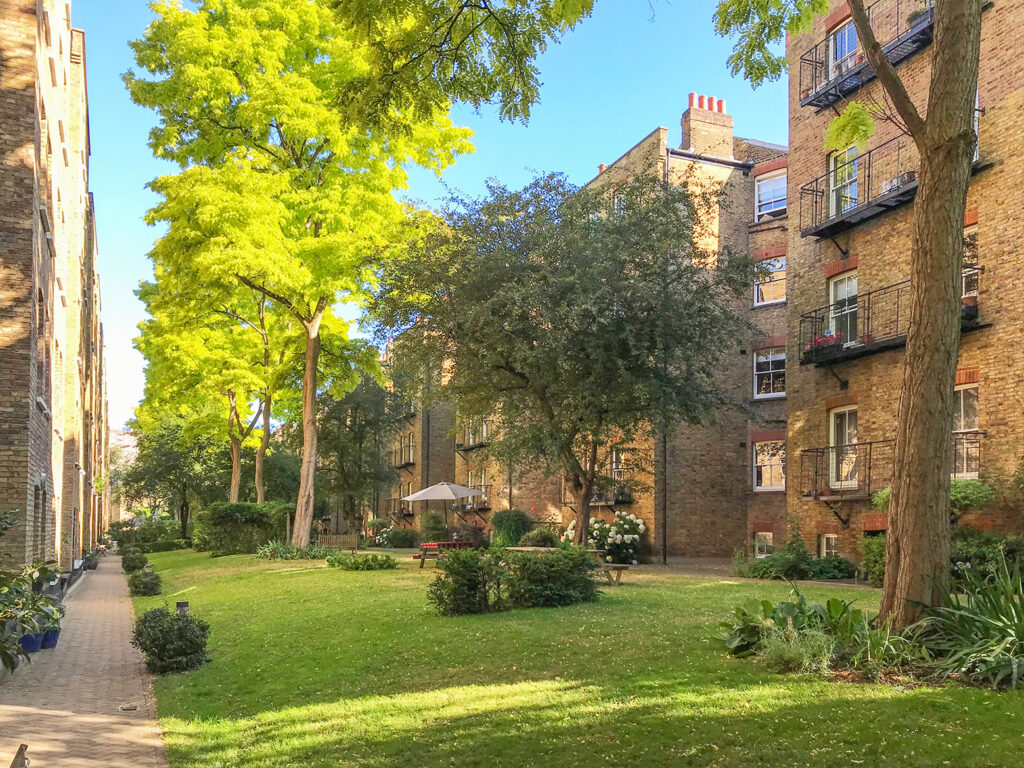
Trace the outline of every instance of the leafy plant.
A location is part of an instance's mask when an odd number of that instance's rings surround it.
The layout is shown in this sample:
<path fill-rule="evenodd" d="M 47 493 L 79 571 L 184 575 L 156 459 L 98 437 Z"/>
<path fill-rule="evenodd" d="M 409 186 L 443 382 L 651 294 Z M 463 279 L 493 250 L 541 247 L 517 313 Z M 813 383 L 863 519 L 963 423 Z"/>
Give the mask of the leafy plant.
<path fill-rule="evenodd" d="M 142 570 L 148 562 L 147 557 L 137 550 L 130 550 L 123 554 L 121 560 L 122 567 L 125 573 L 129 573 Z"/>
<path fill-rule="evenodd" d="M 519 544 L 522 546 L 543 547 L 549 547 L 553 548 L 558 546 L 560 542 L 560 538 L 554 529 L 546 525 L 533 528 L 521 537 Z"/>
<path fill-rule="evenodd" d="M 950 482 L 950 507 L 951 517 L 954 522 L 966 512 L 983 508 L 992 502 L 995 497 L 995 489 L 983 481 L 975 478 L 952 478 Z M 872 495 L 872 504 L 874 508 L 887 511 L 890 505 L 891 497 L 891 488 L 886 487 Z"/>
<path fill-rule="evenodd" d="M 450 540 L 464 542 L 469 542 L 474 548 L 486 548 L 488 545 L 488 539 L 484 530 L 481 526 L 467 523 L 452 527 L 449 531 Z"/>
<path fill-rule="evenodd" d="M 871 586 L 879 587 L 883 586 L 885 567 L 885 550 L 886 540 L 884 535 L 864 537 L 857 543 L 861 554 L 861 569 L 864 573 L 866 579 Z"/>
<path fill-rule="evenodd" d="M 373 554 L 356 555 L 341 553 L 327 556 L 326 561 L 328 566 L 344 570 L 357 571 L 390 570 L 398 568 L 398 561 L 389 555 L 372 553 Z"/>
<path fill-rule="evenodd" d="M 770 670 L 783 673 L 800 672 L 823 674 L 830 669 L 834 657 L 835 641 L 821 629 L 814 628 L 799 632 L 791 626 L 780 627 L 774 626 L 769 629 L 761 640 L 760 658 Z"/>
<path fill-rule="evenodd" d="M 939 669 L 943 674 L 956 675 L 971 683 L 994 687 L 1024 687 L 1024 586 L 1020 564 L 1010 567 L 1003 558 L 997 570 L 991 577 L 969 570 L 962 575 L 958 590 L 951 593 L 945 605 L 929 609 L 927 616 L 911 629 L 918 633 L 918 640 L 935 658 Z"/>
<path fill-rule="evenodd" d="M 513 607 L 555 607 L 595 601 L 599 595 L 594 576 L 597 564 L 593 556 L 584 549 L 576 547 L 566 547 L 540 554 L 505 551 L 502 555 L 501 566 L 506 573 L 505 580 L 508 597 Z"/>
<path fill-rule="evenodd" d="M 18 514 L 20 510 L 14 509 L 10 509 L 6 510 L 0 510 L 0 537 L 2 537 L 9 531 L 18 524 L 19 520 Z"/>
<path fill-rule="evenodd" d="M 422 518 L 420 526 L 422 541 L 433 542 L 448 541 L 449 533 L 448 529 L 441 514 L 437 512 L 429 512 Z"/>
<path fill-rule="evenodd" d="M 437 562 L 437 567 L 441 572 L 428 587 L 427 598 L 442 615 L 448 616 L 497 612 L 507 610 L 510 606 L 503 584 L 503 574 L 496 553 L 470 549 L 450 552 L 446 558 Z"/>
<path fill-rule="evenodd" d="M 193 542 L 198 549 L 208 549 L 215 556 L 256 552 L 258 546 L 269 540 L 274 532 L 274 522 L 266 506 L 250 503 L 241 503 L 218 502 L 211 505 L 205 510 L 196 514 L 193 532 Z"/>
<path fill-rule="evenodd" d="M 962 578 L 966 571 L 971 571 L 987 578 L 993 576 L 999 569 L 1004 560 L 1010 567 L 1024 562 L 1024 538 L 1017 536 L 1003 536 L 990 532 L 979 531 L 965 526 L 954 526 L 952 530 L 951 543 L 951 570 L 955 578 Z"/>
<path fill-rule="evenodd" d="M 162 674 L 187 671 L 201 666 L 210 660 L 206 650 L 209 627 L 206 622 L 189 614 L 168 611 L 165 607 L 146 611 L 136 622 L 131 643 L 142 652 L 147 667 L 156 674 Z"/>
<path fill-rule="evenodd" d="M 587 543 L 591 548 L 605 551 L 604 557 L 607 562 L 623 564 L 638 564 L 640 555 L 641 540 L 646 530 L 645 522 L 633 514 L 629 514 L 616 509 L 612 522 L 608 523 L 598 520 L 591 520 Z M 575 528 L 573 520 L 563 537 L 567 541 L 571 541 Z"/>
<path fill-rule="evenodd" d="M 59 625 L 63 610 L 57 601 L 34 590 L 33 585 L 40 581 L 45 582 L 55 576 L 54 563 L 37 560 L 18 571 L 0 571 L 0 666 L 11 672 L 26 655 L 18 641 L 22 635 L 33 634 Z"/>
<path fill-rule="evenodd" d="M 140 571 L 136 571 L 129 574 L 128 579 L 128 583 L 129 591 L 132 596 L 151 596 L 160 594 L 162 589 L 161 578 L 158 574 L 150 572 Z"/>
<path fill-rule="evenodd" d="M 492 516 L 491 522 L 493 529 L 492 541 L 495 546 L 500 547 L 516 546 L 520 540 L 532 527 L 534 521 L 524 512 L 517 509 L 509 509 L 496 511 Z"/>

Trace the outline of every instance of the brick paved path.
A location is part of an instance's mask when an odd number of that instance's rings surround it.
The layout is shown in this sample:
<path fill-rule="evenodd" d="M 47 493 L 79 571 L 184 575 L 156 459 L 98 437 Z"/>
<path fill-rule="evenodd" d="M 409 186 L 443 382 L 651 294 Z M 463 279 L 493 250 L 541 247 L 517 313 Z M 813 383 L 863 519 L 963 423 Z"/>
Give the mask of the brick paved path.
<path fill-rule="evenodd" d="M 98 571 L 86 572 L 69 593 L 62 633 L 57 649 L 36 653 L 31 664 L 23 663 L 14 675 L 0 680 L 0 766 L 7 767 L 20 743 L 28 743 L 32 768 L 160 768 L 168 766 L 163 741 L 156 720 L 149 675 L 131 644 L 132 610 L 118 556 L 102 557 Z M 119 712 L 121 705 L 137 705 L 137 712 Z"/>

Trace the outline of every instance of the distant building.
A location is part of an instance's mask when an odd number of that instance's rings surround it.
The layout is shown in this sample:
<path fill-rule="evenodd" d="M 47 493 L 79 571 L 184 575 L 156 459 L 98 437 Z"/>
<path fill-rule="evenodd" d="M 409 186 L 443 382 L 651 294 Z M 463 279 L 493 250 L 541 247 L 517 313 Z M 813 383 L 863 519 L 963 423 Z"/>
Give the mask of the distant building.
<path fill-rule="evenodd" d="M 20 523 L 0 540 L 0 553 L 8 565 L 38 558 L 57 558 L 65 569 L 96 541 L 109 521 L 107 411 L 94 209 L 89 186 L 90 147 L 84 33 L 71 27 L 70 3 L 51 0 L 1 0 L 0 5 L 0 285 L 0 509 L 17 511 Z"/>

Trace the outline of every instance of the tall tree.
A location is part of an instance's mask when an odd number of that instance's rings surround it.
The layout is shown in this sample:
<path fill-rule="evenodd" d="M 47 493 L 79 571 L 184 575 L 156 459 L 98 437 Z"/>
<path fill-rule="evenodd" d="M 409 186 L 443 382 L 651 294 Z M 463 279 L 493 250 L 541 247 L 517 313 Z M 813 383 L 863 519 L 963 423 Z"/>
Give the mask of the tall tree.
<path fill-rule="evenodd" d="M 419 391 L 449 399 L 465 417 L 494 416 L 500 427 L 489 437 L 488 453 L 518 466 L 561 474 L 574 499 L 577 541 L 586 541 L 592 498 L 607 476 L 607 451 L 678 422 L 699 423 L 728 400 L 713 374 L 721 357 L 745 326 L 730 304 L 749 287 L 754 274 L 750 261 L 736 254 L 708 252 L 701 244 L 714 242 L 705 228 L 719 200 L 712 188 L 668 187 L 654 178 L 638 178 L 612 192 L 576 189 L 559 176 L 546 176 L 517 191 L 492 183 L 483 200 L 452 200 L 439 223 L 424 216 L 420 229 L 386 265 L 379 294 L 371 309 L 383 335 L 397 335 L 392 356 L 403 369 L 428 379 Z"/>
<path fill-rule="evenodd" d="M 302 471 L 293 542 L 306 545 L 312 521 L 317 450 L 316 410 L 321 352 L 330 334 L 336 348 L 347 339 L 347 325 L 334 313 L 340 302 L 361 300 L 371 277 L 367 258 L 386 241 L 404 212 L 391 193 L 406 186 L 405 164 L 414 163 L 439 172 L 469 148 L 467 130 L 454 127 L 448 116 L 452 97 L 483 101 L 497 89 L 503 102 L 512 94 L 535 95 L 499 58 L 481 58 L 495 41 L 528 37 L 528 44 L 514 46 L 527 57 L 590 8 L 586 1 L 515 0 L 498 16 L 511 24 L 471 26 L 473 33 L 453 39 L 450 35 L 488 3 L 460 5 L 432 0 L 380 5 L 319 0 L 297 4 L 284 0 L 200 0 L 193 9 L 158 0 L 151 5 L 158 17 L 133 47 L 138 65 L 151 79 L 128 73 L 125 78 L 134 101 L 157 110 L 160 120 L 149 140 L 155 155 L 176 161 L 185 170 L 152 185 L 164 198 L 149 220 L 168 222 L 168 232 L 153 253 L 168 269 L 191 268 L 205 275 L 207 290 L 217 295 L 243 284 L 292 314 L 305 334 Z M 352 368 L 347 385 L 355 385 L 358 368 L 373 368 L 375 361 L 361 345 L 342 358 Z M 423 26 L 435 8 L 455 9 L 456 25 Z M 444 89 L 451 76 L 470 91 L 450 94 Z M 455 57 L 470 69 L 446 74 Z"/>
<path fill-rule="evenodd" d="M 931 65 L 925 109 L 920 109 L 877 39 L 863 0 L 849 0 L 849 7 L 863 50 L 907 134 L 913 139 L 920 156 L 919 184 L 914 202 L 914 232 L 911 253 L 911 304 L 896 434 L 894 478 L 891 497 L 881 618 L 902 627 L 918 618 L 923 606 L 934 605 L 946 598 L 950 541 L 950 489 L 955 372 L 959 353 L 961 276 L 963 265 L 963 224 L 970 171 L 977 139 L 973 124 L 979 64 L 982 0 L 934 0 L 934 40 L 929 49 Z M 784 4 L 768 0 L 721 0 L 716 15 L 716 28 L 722 34 L 739 36 L 730 62 L 734 72 L 741 71 L 755 84 L 781 76 L 786 61 L 771 50 L 786 31 L 799 32 L 830 7 L 828 0 L 793 0 Z M 836 119 L 857 123 L 859 106 Z"/>
<path fill-rule="evenodd" d="M 178 519 L 182 538 L 187 538 L 193 503 L 202 506 L 216 500 L 224 490 L 219 481 L 218 458 L 222 453 L 222 447 L 208 437 L 189 435 L 187 421 L 180 416 L 163 410 L 154 411 L 142 406 L 138 411 L 131 430 L 137 435 L 138 452 L 134 461 L 125 470 L 123 480 L 123 493 L 127 499 L 141 503 L 151 502 L 166 508 Z"/>

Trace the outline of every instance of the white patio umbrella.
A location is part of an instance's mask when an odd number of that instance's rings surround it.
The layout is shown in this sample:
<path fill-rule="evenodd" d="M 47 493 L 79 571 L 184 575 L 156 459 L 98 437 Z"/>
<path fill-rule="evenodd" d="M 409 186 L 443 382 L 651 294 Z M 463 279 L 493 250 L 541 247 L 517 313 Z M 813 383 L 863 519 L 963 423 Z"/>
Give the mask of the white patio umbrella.
<path fill-rule="evenodd" d="M 401 499 L 408 501 L 429 501 L 433 500 L 452 501 L 462 498 L 467 498 L 482 495 L 482 491 L 448 482 L 440 482 Z M 444 510 L 446 527 L 448 522 L 448 509 L 446 504 Z"/>

